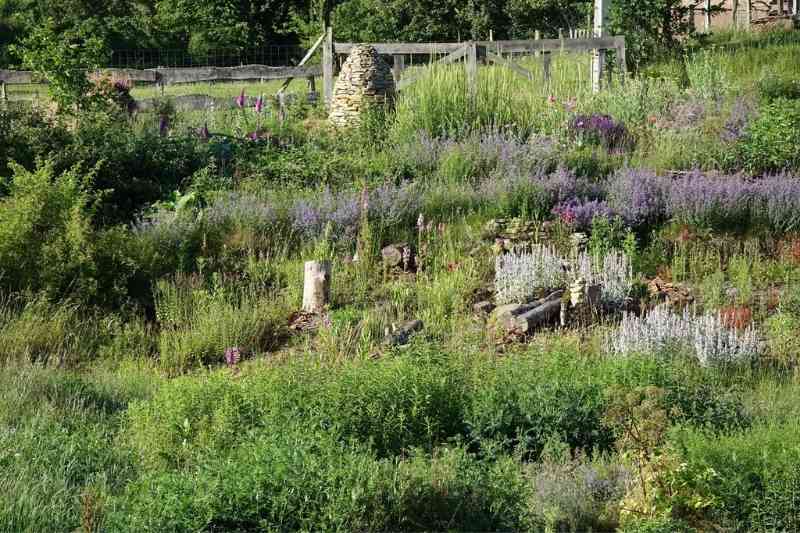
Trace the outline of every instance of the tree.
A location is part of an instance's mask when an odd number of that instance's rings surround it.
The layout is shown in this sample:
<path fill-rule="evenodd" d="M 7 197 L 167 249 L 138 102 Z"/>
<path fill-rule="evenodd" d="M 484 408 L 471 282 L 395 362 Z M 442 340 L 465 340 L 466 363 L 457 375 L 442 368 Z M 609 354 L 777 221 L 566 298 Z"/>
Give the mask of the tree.
<path fill-rule="evenodd" d="M 688 2 L 684 0 L 616 0 L 611 4 L 610 15 L 611 32 L 624 35 L 626 39 L 627 57 L 631 66 L 636 67 L 651 61 L 662 55 L 678 55 L 682 50 L 687 37 L 692 37 L 695 33 L 691 15 L 705 0 L 692 0 Z M 719 0 L 711 6 L 711 15 L 722 12 L 723 0 Z"/>
<path fill-rule="evenodd" d="M 102 39 L 94 35 L 91 31 L 80 26 L 66 31 L 57 31 L 54 19 L 48 19 L 41 25 L 36 27 L 25 37 L 20 45 L 13 47 L 12 51 L 21 58 L 24 66 L 38 73 L 49 81 L 48 87 L 52 97 L 59 105 L 62 110 L 87 107 L 91 102 L 85 98 L 90 94 L 92 85 L 86 74 L 88 70 L 97 70 L 107 63 L 109 54 Z"/>

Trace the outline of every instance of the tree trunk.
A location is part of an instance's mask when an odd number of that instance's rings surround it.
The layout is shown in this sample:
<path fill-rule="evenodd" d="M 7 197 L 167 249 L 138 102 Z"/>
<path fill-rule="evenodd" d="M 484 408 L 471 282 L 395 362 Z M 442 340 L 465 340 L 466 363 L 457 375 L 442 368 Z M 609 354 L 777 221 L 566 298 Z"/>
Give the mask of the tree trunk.
<path fill-rule="evenodd" d="M 304 279 L 303 302 L 303 310 L 310 313 L 317 313 L 323 311 L 329 301 L 330 293 L 331 271 L 331 263 L 328 261 L 307 261 L 305 264 Z"/>

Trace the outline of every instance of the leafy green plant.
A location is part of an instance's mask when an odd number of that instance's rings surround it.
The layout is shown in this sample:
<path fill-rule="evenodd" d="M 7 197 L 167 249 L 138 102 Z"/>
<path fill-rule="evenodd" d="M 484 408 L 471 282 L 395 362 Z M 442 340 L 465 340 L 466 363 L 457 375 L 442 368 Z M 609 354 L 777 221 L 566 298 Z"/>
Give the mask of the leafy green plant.
<path fill-rule="evenodd" d="M 238 292 L 230 292 L 219 286 L 207 289 L 194 283 L 159 281 L 156 286 L 155 295 L 156 312 L 161 328 L 159 343 L 160 363 L 166 369 L 172 372 L 180 372 L 201 364 L 210 364 L 222 361 L 226 349 L 234 347 L 249 356 L 272 348 L 281 336 L 281 308 L 276 307 L 266 297 L 248 289 Z"/>
<path fill-rule="evenodd" d="M 800 101 L 778 98 L 762 106 L 759 115 L 746 129 L 744 135 L 738 143 L 736 152 L 739 164 L 745 169 L 753 173 L 762 173 L 797 168 L 800 164 L 800 152 L 796 149 L 800 141 Z"/>
<path fill-rule="evenodd" d="M 91 29 L 78 26 L 67 31 L 59 30 L 52 18 L 43 24 L 35 26 L 31 31 L 14 50 L 22 59 L 24 65 L 47 79 L 51 95 L 64 112 L 74 108 L 85 109 L 105 104 L 101 98 L 91 95 L 92 82 L 87 78 L 87 72 L 98 69 L 103 66 L 109 54 L 102 39 L 93 34 Z"/>

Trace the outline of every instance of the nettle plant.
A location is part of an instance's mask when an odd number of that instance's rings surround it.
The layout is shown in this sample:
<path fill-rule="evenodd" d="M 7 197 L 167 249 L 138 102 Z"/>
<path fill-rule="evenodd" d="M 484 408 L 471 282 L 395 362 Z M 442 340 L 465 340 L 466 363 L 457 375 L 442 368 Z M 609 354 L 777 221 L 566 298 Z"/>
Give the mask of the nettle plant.
<path fill-rule="evenodd" d="M 627 255 L 613 249 L 601 258 L 585 252 L 578 253 L 569 258 L 560 256 L 552 246 L 536 245 L 529 251 L 515 252 L 497 257 L 495 261 L 495 299 L 498 304 L 523 303 L 545 291 L 564 287 L 580 277 L 588 285 L 600 285 L 602 301 L 611 304 L 620 304 L 629 293 L 633 283 L 633 274 L 631 262 Z"/>
<path fill-rule="evenodd" d="M 636 354 L 650 354 L 662 356 L 677 353 L 691 353 L 702 366 L 712 366 L 747 363 L 758 357 L 762 350 L 762 345 L 756 330 L 752 325 L 739 329 L 727 327 L 720 314 L 697 315 L 687 307 L 679 314 L 674 312 L 666 305 L 659 305 L 642 317 L 626 312 L 619 327 L 607 337 L 605 343 L 606 351 L 611 354 L 621 356 Z"/>

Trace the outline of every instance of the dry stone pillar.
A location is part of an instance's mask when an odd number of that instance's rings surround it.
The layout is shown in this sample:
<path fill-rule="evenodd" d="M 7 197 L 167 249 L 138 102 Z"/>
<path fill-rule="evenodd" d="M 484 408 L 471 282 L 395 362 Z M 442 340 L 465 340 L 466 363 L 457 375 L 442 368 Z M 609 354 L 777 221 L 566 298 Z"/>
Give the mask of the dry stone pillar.
<path fill-rule="evenodd" d="M 390 104 L 394 99 L 395 88 L 394 79 L 391 68 L 379 55 L 373 46 L 366 45 L 361 45 L 354 47 L 342 67 L 335 85 L 331 103 L 330 120 L 334 125 L 341 127 L 355 126 L 360 124 L 363 112 L 367 111 L 370 107 Z"/>

